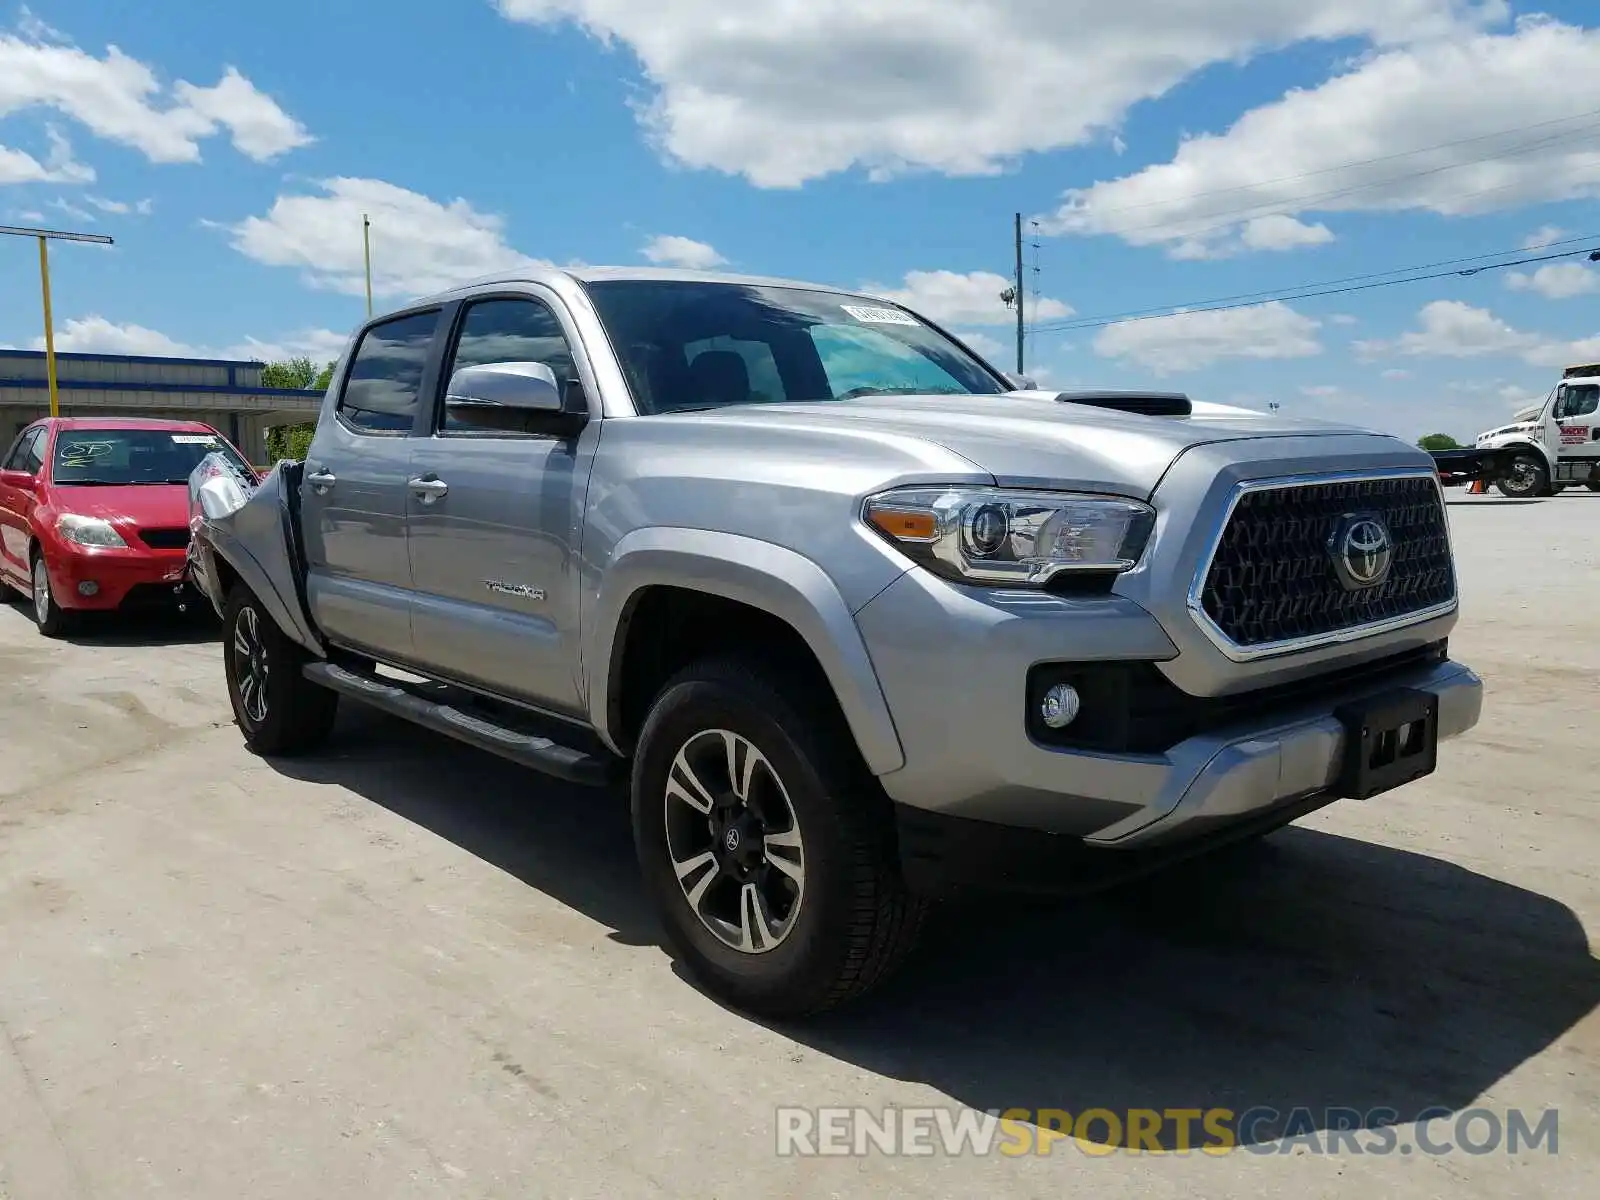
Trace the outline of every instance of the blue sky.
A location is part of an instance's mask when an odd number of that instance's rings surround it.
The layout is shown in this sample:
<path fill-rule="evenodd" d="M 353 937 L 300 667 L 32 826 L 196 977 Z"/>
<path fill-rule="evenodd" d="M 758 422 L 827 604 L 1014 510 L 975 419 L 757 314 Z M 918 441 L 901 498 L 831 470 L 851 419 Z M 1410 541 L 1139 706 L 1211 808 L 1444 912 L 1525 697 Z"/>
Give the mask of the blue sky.
<path fill-rule="evenodd" d="M 371 213 L 379 306 L 521 261 L 714 265 L 877 290 L 904 299 L 1012 363 L 1010 315 L 997 298 L 1012 265 L 1011 214 L 1025 213 L 1037 306 L 1028 367 L 1050 385 L 1154 386 L 1366 424 L 1412 437 L 1438 429 L 1466 438 L 1548 389 L 1562 363 L 1600 357 L 1600 268 L 1575 257 L 1536 267 L 1105 326 L 1094 319 L 1561 241 L 1544 253 L 1599 246 L 1600 205 L 1600 16 L 1590 0 L 946 0 L 675 0 L 458 0 L 231 5 L 174 0 L 143 8 L 86 0 L 45 0 L 0 14 L 0 222 L 108 232 L 116 247 L 57 246 L 52 261 L 59 349 L 329 358 L 363 315 L 360 213 Z M 34 245 L 0 238 L 0 344 L 34 346 L 40 334 Z"/>

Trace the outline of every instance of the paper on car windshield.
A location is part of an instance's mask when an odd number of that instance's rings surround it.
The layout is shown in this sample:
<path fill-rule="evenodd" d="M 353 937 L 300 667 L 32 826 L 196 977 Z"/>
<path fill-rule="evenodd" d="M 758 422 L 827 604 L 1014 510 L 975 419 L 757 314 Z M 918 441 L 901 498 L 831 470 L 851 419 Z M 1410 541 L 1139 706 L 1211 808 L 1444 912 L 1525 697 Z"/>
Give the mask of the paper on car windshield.
<path fill-rule="evenodd" d="M 186 444 L 212 446 L 217 445 L 217 437 L 210 435 L 173 434 L 170 439 L 177 444 Z"/>
<path fill-rule="evenodd" d="M 858 321 L 865 323 L 905 325 L 915 327 L 919 324 L 915 319 L 898 310 L 890 308 L 849 305 L 840 305 L 843 310 Z"/>

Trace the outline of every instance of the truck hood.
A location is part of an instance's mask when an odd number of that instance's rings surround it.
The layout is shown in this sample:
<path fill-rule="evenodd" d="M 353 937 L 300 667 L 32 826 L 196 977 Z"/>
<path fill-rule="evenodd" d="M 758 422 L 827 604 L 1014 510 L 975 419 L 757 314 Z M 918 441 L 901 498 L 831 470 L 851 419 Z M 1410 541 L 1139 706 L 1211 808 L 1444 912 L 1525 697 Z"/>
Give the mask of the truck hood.
<path fill-rule="evenodd" d="M 1197 446 L 1248 439 L 1371 434 L 1366 429 L 1198 402 L 1190 416 L 1151 416 L 1059 400 L 1054 393 L 1020 392 L 1001 395 L 868 396 L 853 400 L 735 406 L 688 414 L 711 423 L 774 431 L 786 427 L 812 435 L 830 430 L 856 437 L 877 435 L 901 445 L 907 437 L 920 439 L 968 460 L 1003 486 L 1059 486 L 1065 482 L 1120 483 L 1128 491 L 1150 494 L 1177 456 Z"/>
<path fill-rule="evenodd" d="M 52 489 L 53 505 L 58 512 L 99 518 L 114 522 L 128 522 L 139 528 L 175 528 L 188 526 L 187 485 L 156 484 L 95 486 L 55 484 Z"/>

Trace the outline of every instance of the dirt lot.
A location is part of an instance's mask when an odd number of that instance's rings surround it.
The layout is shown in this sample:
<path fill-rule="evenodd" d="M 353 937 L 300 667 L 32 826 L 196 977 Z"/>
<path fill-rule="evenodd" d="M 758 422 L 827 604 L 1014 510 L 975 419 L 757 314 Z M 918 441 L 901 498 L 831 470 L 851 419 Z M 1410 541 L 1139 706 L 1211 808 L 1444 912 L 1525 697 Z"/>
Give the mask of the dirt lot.
<path fill-rule="evenodd" d="M 67 644 L 41 640 L 18 605 L 0 612 L 0 1200 L 147 1197 L 459 1197 L 1204 1196 L 1590 1196 L 1600 1160 L 1600 972 L 1586 931 L 1600 928 L 1595 730 L 1600 659 L 1600 495 L 1530 503 L 1464 500 L 1452 506 L 1466 609 L 1452 649 L 1487 679 L 1486 718 L 1427 781 L 1368 803 L 1334 806 L 1260 848 L 1089 903 L 943 917 L 910 970 L 876 1002 L 804 1028 L 771 1029 L 728 1014 L 680 980 L 655 944 L 621 809 L 392 723 L 351 711 L 333 749 L 315 760 L 273 765 L 245 754 L 228 718 L 215 642 L 171 625 L 104 625 Z M 774 1106 L 957 1104 L 979 1108 L 1295 1108 L 1396 1109 L 1559 1109 L 1558 1153 L 1319 1154 L 1305 1142 L 1283 1154 L 1094 1156 L 1064 1142 L 1050 1156 L 802 1159 L 775 1155 Z"/>

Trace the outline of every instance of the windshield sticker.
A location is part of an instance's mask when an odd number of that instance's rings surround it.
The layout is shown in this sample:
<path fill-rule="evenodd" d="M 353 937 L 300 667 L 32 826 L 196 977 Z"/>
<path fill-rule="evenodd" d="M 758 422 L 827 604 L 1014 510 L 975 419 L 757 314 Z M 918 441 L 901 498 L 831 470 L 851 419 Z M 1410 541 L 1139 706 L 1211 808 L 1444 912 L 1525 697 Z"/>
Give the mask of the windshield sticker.
<path fill-rule="evenodd" d="M 843 310 L 858 321 L 865 323 L 902 325 L 918 327 L 919 323 L 915 319 L 900 311 L 892 308 L 845 305 L 840 305 Z"/>
<path fill-rule="evenodd" d="M 176 444 L 213 446 L 217 445 L 217 438 L 210 435 L 196 435 L 174 434 L 171 437 L 172 442 Z"/>

